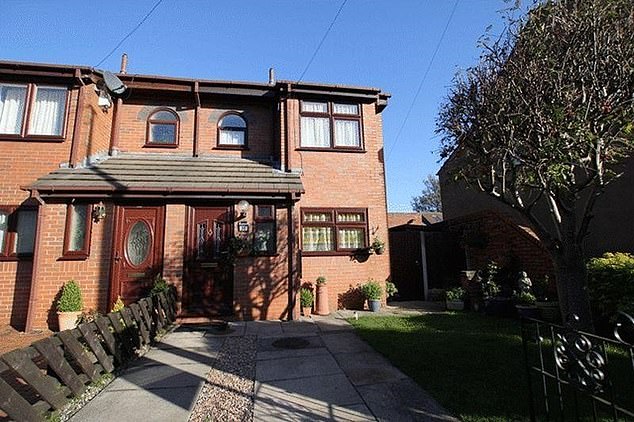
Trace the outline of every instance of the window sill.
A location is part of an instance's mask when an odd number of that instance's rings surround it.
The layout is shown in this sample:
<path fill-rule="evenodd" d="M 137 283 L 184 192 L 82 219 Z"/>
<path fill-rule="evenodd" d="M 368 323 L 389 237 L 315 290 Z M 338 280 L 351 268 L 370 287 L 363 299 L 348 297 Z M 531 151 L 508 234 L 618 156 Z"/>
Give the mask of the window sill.
<path fill-rule="evenodd" d="M 0 262 L 13 262 L 26 261 L 30 261 L 34 260 L 32 255 L 28 255 L 18 256 L 12 255 L 14 256 L 0 256 Z"/>
<path fill-rule="evenodd" d="M 249 150 L 249 148 L 247 146 L 243 146 L 237 145 L 236 146 L 230 145 L 218 145 L 216 146 L 211 149 L 218 150 Z"/>
<path fill-rule="evenodd" d="M 165 144 L 151 143 L 147 143 L 142 147 L 147 148 L 169 148 L 171 149 L 178 148 L 179 145 L 177 144 Z"/>
<path fill-rule="evenodd" d="M 358 251 L 354 250 L 342 251 L 332 251 L 316 252 L 312 252 L 302 251 L 302 257 L 323 256 L 354 256 L 362 253 L 366 249 L 361 249 Z"/>
<path fill-rule="evenodd" d="M 366 153 L 367 151 L 363 149 L 359 148 L 328 148 L 308 147 L 300 147 L 295 150 L 300 151 L 323 152 L 328 152 L 349 153 Z"/>
<path fill-rule="evenodd" d="M 60 136 L 43 136 L 29 135 L 24 137 L 20 136 L 15 136 L 3 134 L 0 134 L 0 141 L 17 142 L 51 142 L 60 143 L 65 141 L 65 138 Z"/>
<path fill-rule="evenodd" d="M 88 259 L 89 255 L 85 254 L 80 254 L 82 255 L 65 255 L 58 258 L 57 261 L 83 261 L 87 259 Z"/>

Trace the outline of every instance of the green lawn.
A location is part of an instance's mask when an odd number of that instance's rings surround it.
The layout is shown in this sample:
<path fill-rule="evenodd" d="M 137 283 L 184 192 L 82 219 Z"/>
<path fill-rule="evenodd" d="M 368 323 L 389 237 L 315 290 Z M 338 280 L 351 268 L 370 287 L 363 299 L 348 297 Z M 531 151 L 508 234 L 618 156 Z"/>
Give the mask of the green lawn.
<path fill-rule="evenodd" d="M 367 317 L 350 321 L 360 336 L 416 381 L 447 408 L 466 421 L 507 421 L 528 419 L 527 390 L 519 322 L 514 320 L 493 318 L 471 313 L 449 313 L 409 317 Z"/>

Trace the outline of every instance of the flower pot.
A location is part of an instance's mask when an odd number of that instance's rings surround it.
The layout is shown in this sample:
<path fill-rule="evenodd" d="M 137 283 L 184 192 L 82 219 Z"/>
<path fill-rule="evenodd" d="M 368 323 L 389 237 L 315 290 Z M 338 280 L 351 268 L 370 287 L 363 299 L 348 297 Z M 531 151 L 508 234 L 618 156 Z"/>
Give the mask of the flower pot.
<path fill-rule="evenodd" d="M 373 312 L 379 312 L 380 310 L 381 301 L 379 300 L 372 300 L 368 299 L 368 305 L 369 309 Z"/>
<path fill-rule="evenodd" d="M 375 254 L 378 255 L 382 255 L 384 253 L 385 247 L 383 246 L 379 247 L 375 247 L 374 250 Z"/>
<path fill-rule="evenodd" d="M 515 307 L 517 311 L 518 316 L 521 318 L 529 318 L 538 319 L 540 315 L 539 310 L 535 305 L 515 305 Z"/>
<path fill-rule="evenodd" d="M 76 312 L 57 312 L 59 329 L 61 331 L 72 329 L 76 327 L 78 319 L 82 312 L 78 311 Z"/>
<path fill-rule="evenodd" d="M 329 315 L 328 290 L 326 284 L 317 284 L 316 293 L 316 315 Z"/>
<path fill-rule="evenodd" d="M 310 307 L 303 307 L 302 310 L 303 315 L 306 317 L 310 316 L 312 312 L 312 308 Z"/>
<path fill-rule="evenodd" d="M 464 301 L 446 301 L 446 309 L 449 310 L 464 310 Z"/>
<path fill-rule="evenodd" d="M 560 312 L 559 305 L 558 301 L 537 301 L 535 304 L 539 310 L 540 317 L 544 320 L 550 322 L 555 322 L 559 321 L 560 317 Z"/>

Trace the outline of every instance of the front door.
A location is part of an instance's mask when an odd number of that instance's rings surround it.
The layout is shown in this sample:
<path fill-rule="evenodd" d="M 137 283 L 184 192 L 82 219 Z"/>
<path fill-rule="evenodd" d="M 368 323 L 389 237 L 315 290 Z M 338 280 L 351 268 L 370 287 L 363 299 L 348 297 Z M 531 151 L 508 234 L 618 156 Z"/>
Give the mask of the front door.
<path fill-rule="evenodd" d="M 120 295 L 125 304 L 134 302 L 143 297 L 148 295 L 153 285 L 153 280 L 162 270 L 162 265 L 165 209 L 161 206 L 150 207 L 118 206 L 116 214 L 115 233 L 114 237 L 111 300 L 111 304 Z"/>
<path fill-rule="evenodd" d="M 192 207 L 189 214 L 188 223 L 187 250 L 185 262 L 185 267 L 183 293 L 183 305 L 185 313 L 189 315 L 219 315 L 232 313 L 233 291 L 233 265 L 222 253 L 226 248 L 226 244 L 231 232 L 231 207 Z"/>

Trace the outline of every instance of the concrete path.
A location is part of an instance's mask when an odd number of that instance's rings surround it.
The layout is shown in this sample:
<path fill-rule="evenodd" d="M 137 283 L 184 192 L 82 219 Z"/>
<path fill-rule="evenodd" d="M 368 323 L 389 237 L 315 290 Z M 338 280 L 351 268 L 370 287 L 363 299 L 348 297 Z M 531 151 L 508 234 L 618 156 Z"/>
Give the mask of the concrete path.
<path fill-rule="evenodd" d="M 292 322 L 268 321 L 231 323 L 228 335 L 218 335 L 209 330 L 181 327 L 166 336 L 159 345 L 151 350 L 74 416 L 73 421 L 151 420 L 186 421 L 213 361 L 227 336 L 256 336 L 257 346 L 253 421 L 304 421 L 327 420 L 350 421 L 455 421 L 444 409 L 415 383 L 359 338 L 348 323 L 335 315 L 331 317 L 315 317 Z"/>

